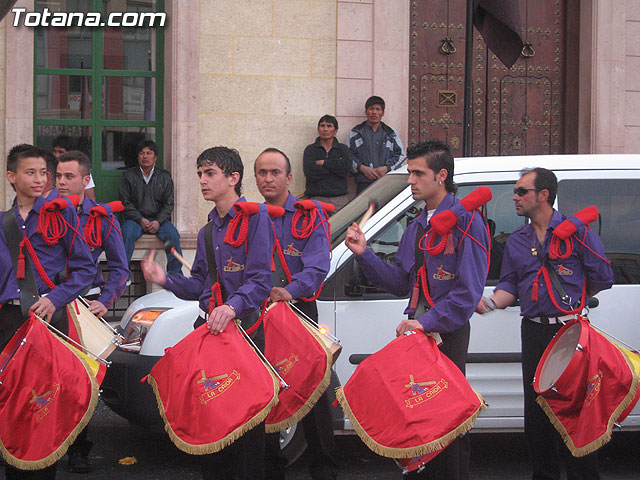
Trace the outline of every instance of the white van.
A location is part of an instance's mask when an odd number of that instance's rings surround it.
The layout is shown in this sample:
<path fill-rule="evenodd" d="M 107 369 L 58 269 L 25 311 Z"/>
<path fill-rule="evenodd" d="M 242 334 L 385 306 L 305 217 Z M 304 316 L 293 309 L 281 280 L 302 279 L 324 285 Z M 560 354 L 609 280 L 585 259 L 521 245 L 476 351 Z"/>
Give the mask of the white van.
<path fill-rule="evenodd" d="M 539 166 L 554 170 L 560 183 L 555 208 L 569 216 L 589 205 L 596 205 L 601 218 L 590 226 L 601 236 L 615 272 L 615 284 L 612 289 L 601 292 L 591 304 L 589 317 L 594 324 L 634 347 L 640 347 L 640 329 L 636 324 L 640 301 L 640 155 L 555 155 L 557 156 L 481 157 L 457 159 L 455 165 L 455 181 L 459 186 L 458 196 L 462 198 L 477 186 L 487 186 L 493 191 L 493 198 L 487 206 L 487 217 L 492 230 L 492 247 L 491 264 L 484 295 L 490 295 L 498 280 L 504 244 L 510 233 L 526 220 L 516 215 L 513 200 L 513 189 L 522 168 Z M 364 358 L 380 349 L 395 337 L 395 328 L 402 318 L 409 298 L 399 298 L 379 290 L 363 277 L 352 252 L 343 244 L 347 226 L 362 216 L 372 199 L 382 206 L 364 227 L 368 246 L 385 261 L 393 262 L 402 234 L 407 226 L 419 213 L 422 206 L 412 198 L 407 182 L 408 174 L 405 167 L 384 176 L 331 218 L 332 255 L 331 268 L 318 301 L 319 321 L 342 341 L 343 351 L 335 366 L 334 384 L 344 384 Z M 141 298 L 132 304 L 122 319 L 121 327 L 134 346 L 125 351 L 118 351 L 111 358 L 113 362 L 103 386 L 105 402 L 115 411 L 134 423 L 148 425 L 159 422 L 151 387 L 138 383 L 168 347 L 172 346 L 190 331 L 197 314 L 197 302 L 183 302 L 164 290 Z M 523 406 L 520 357 L 520 318 L 518 305 L 483 316 L 472 315 L 467 377 L 473 387 L 484 396 L 490 407 L 481 414 L 473 430 L 494 431 L 513 431 L 523 429 Z M 623 423 L 624 429 L 640 429 L 640 404 Z M 285 445 L 292 438 L 290 457 L 297 455 L 300 446 L 294 428 L 282 437 Z M 339 430 L 353 430 L 350 424 L 337 407 L 334 427 Z"/>

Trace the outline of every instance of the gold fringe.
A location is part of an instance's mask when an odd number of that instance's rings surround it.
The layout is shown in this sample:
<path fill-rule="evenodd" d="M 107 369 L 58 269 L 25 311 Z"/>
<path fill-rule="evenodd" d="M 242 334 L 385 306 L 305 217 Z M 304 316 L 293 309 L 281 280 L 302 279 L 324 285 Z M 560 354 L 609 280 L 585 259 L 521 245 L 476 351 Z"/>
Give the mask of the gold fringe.
<path fill-rule="evenodd" d="M 582 447 L 576 447 L 563 424 L 559 420 L 546 400 L 542 396 L 538 396 L 536 400 L 560 435 L 573 456 L 578 457 L 582 457 L 594 452 L 603 446 L 611 440 L 613 426 L 623 412 L 634 400 L 638 390 L 640 380 L 631 361 L 623 350 L 615 343 L 611 342 L 620 352 L 623 356 L 632 374 L 632 381 L 630 389 L 628 393 L 611 415 L 607 423 L 607 427 L 604 433 L 593 441 Z"/>
<path fill-rule="evenodd" d="M 278 402 L 279 381 L 265 365 L 271 376 L 274 387 L 274 396 L 266 406 L 245 424 L 239 427 L 218 441 L 206 444 L 190 444 L 181 439 L 175 432 L 166 418 L 166 413 L 164 409 L 155 379 L 149 374 L 147 381 L 152 387 L 155 395 L 160 414 L 165 424 L 165 428 L 171 440 L 177 448 L 186 453 L 194 455 L 203 455 L 217 452 L 228 446 L 234 442 L 244 434 L 264 421 L 269 412 Z"/>
<path fill-rule="evenodd" d="M 98 403 L 99 389 L 96 379 L 91 373 L 91 369 L 85 361 L 77 352 L 75 348 L 70 345 L 65 341 L 58 338 L 61 343 L 71 350 L 82 363 L 90 379 L 91 385 L 91 395 L 88 407 L 79 423 L 72 431 L 61 445 L 53 452 L 47 456 L 37 461 L 27 461 L 21 460 L 10 454 L 0 439 L 0 452 L 7 463 L 12 466 L 21 470 L 27 470 L 31 471 L 44 469 L 52 465 L 65 455 L 68 449 L 75 441 L 77 437 L 84 429 L 88 424 Z"/>
<path fill-rule="evenodd" d="M 344 411 L 347 415 L 356 432 L 366 446 L 379 455 L 391 458 L 409 458 L 419 456 L 438 451 L 446 447 L 457 437 L 469 431 L 473 426 L 476 419 L 480 412 L 487 408 L 483 398 L 479 393 L 473 390 L 480 402 L 479 407 L 464 422 L 451 432 L 431 442 L 420 446 L 408 448 L 397 448 L 387 447 L 378 443 L 370 437 L 358 421 L 352 411 L 344 394 L 343 387 L 336 387 L 336 397 Z"/>
<path fill-rule="evenodd" d="M 84 346 L 84 342 L 82 328 L 78 320 L 78 316 L 75 310 L 75 306 L 74 302 L 78 302 L 75 300 L 68 304 L 67 303 L 67 307 L 68 318 L 72 318 L 71 319 L 74 325 L 78 334 L 79 339 L 79 343 Z"/>
<path fill-rule="evenodd" d="M 289 417 L 277 423 L 271 424 L 266 424 L 265 429 L 267 433 L 274 433 L 287 428 L 301 420 L 311 411 L 321 396 L 329 386 L 331 377 L 332 367 L 332 356 L 329 350 L 324 343 L 317 332 L 310 326 L 305 321 L 301 320 L 300 322 L 316 340 L 322 347 L 326 357 L 326 368 L 322 379 L 307 401 L 295 412 Z"/>

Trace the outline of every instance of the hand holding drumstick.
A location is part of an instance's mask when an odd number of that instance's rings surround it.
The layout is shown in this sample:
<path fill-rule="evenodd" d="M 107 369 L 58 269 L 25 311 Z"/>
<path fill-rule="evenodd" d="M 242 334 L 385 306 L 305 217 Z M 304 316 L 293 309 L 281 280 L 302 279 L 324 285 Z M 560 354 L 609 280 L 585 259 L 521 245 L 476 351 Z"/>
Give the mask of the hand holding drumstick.
<path fill-rule="evenodd" d="M 377 205 L 375 201 L 371 201 L 367 210 L 364 214 L 359 223 L 359 224 L 354 223 L 348 228 L 345 240 L 346 246 L 357 255 L 362 255 L 366 249 L 366 239 L 364 234 L 361 230 L 369 219 L 375 212 Z"/>

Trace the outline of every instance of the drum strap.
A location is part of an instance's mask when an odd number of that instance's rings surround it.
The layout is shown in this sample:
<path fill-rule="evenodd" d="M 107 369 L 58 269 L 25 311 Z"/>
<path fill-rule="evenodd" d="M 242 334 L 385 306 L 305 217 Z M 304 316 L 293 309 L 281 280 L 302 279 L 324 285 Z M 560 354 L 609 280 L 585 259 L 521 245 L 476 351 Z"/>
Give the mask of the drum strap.
<path fill-rule="evenodd" d="M 428 281 L 426 277 L 426 269 L 424 253 L 420 246 L 420 242 L 425 232 L 425 228 L 418 223 L 415 246 L 415 259 L 416 281 L 413 288 L 409 304 L 409 308 L 416 310 L 409 318 L 414 319 L 421 316 L 434 305 L 429 293 Z"/>
<path fill-rule="evenodd" d="M 541 263 L 541 267 L 535 279 L 532 294 L 532 299 L 537 296 L 539 277 L 541 273 L 546 281 L 552 285 L 548 289 L 552 301 L 556 307 L 562 312 L 568 314 L 580 314 L 582 311 L 586 302 L 586 277 L 580 301 L 578 306 L 574 308 L 574 306 L 578 301 L 572 303 L 572 299 L 566 292 L 560 281 L 556 272 L 544 256 L 539 254 L 537 257 Z M 561 302 L 569 307 L 570 310 L 566 310 L 558 304 L 553 293 L 554 289 L 560 296 Z"/>
<path fill-rule="evenodd" d="M 291 282 L 292 276 L 279 240 L 276 234 L 275 224 L 273 225 L 274 247 L 272 258 L 272 286 L 277 287 L 283 287 Z M 307 302 L 313 302 L 320 296 L 324 283 L 323 281 L 317 291 L 309 297 L 301 297 L 298 299 Z"/>
<path fill-rule="evenodd" d="M 31 265 L 31 260 L 29 255 L 24 255 L 24 278 L 16 278 L 20 292 L 21 314 L 26 318 L 29 314 L 29 309 L 39 298 L 39 296 L 34 274 Z M 15 206 L 4 213 L 2 225 L 9 252 L 13 261 L 14 272 L 18 272 L 19 245 L 23 237 L 17 222 Z"/>
<path fill-rule="evenodd" d="M 217 283 L 219 284 L 222 300 L 226 300 L 227 296 L 224 286 L 219 280 L 216 260 L 215 258 L 212 237 L 213 227 L 213 222 L 211 221 L 204 226 L 205 247 L 209 272 L 210 287 L 213 287 Z"/>

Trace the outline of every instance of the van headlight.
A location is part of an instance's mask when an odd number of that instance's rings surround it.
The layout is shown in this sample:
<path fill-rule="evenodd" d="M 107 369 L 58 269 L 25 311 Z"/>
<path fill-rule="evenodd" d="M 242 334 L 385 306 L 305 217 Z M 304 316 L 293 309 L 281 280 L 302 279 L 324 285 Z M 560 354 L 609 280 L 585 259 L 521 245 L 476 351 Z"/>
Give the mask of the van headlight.
<path fill-rule="evenodd" d="M 170 308 L 145 308 L 135 313 L 130 320 L 124 332 L 124 338 L 123 342 L 120 346 L 120 349 L 131 352 L 139 352 L 149 330 L 157 318 Z"/>

